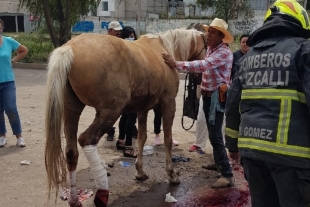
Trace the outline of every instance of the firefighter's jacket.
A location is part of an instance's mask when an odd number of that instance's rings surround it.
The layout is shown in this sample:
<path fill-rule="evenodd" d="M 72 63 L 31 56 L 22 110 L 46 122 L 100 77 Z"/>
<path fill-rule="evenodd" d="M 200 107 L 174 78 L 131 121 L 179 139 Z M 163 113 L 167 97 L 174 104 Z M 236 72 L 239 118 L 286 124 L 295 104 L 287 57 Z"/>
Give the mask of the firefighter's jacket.
<path fill-rule="evenodd" d="M 226 144 L 226 148 L 232 151 L 239 151 L 241 156 L 286 166 L 305 168 L 310 168 L 310 41 L 303 38 L 297 37 L 276 37 L 261 41 L 254 45 L 239 61 L 237 73 L 228 92 L 226 107 L 226 128 L 225 132 Z"/>

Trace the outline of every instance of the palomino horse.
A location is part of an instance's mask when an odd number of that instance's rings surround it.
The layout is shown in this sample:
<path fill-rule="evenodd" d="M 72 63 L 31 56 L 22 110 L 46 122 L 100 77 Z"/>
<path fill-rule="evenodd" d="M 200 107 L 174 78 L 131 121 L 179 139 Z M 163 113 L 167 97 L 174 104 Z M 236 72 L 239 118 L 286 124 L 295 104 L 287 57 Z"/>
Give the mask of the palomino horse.
<path fill-rule="evenodd" d="M 47 99 L 45 123 L 46 133 L 45 156 L 45 164 L 47 172 L 49 195 L 52 188 L 56 188 L 56 196 L 59 190 L 59 184 L 66 183 L 66 173 L 69 172 L 69 181 L 70 189 L 69 206 L 78 207 L 82 206 L 78 199 L 76 184 L 76 170 L 79 154 L 77 147 L 77 140 L 82 148 L 94 175 L 97 190 L 94 202 L 97 207 L 106 206 L 109 196 L 107 173 L 97 152 L 97 145 L 100 139 L 113 125 L 123 112 L 138 112 L 138 156 L 135 163 L 136 169 L 136 178 L 141 181 L 148 178 L 142 167 L 142 151 L 147 138 L 146 129 L 147 115 L 149 110 L 160 104 L 163 122 L 164 141 L 166 156 L 166 169 L 170 183 L 179 183 L 179 179 L 172 166 L 171 154 L 172 144 L 172 126 L 176 108 L 175 98 L 178 91 L 179 80 L 178 73 L 167 66 L 162 59 L 162 52 L 169 53 L 177 60 L 204 59 L 205 53 L 204 37 L 201 32 L 194 30 L 176 29 L 157 35 L 144 35 L 136 41 L 132 42 L 111 36 L 99 34 L 83 34 L 76 37 L 52 52 L 48 63 L 47 86 Z M 77 138 L 79 118 L 86 104 L 95 108 L 96 114 L 93 123 Z M 64 130 L 66 141 L 65 153 L 61 146 L 62 124 L 64 124 Z"/>

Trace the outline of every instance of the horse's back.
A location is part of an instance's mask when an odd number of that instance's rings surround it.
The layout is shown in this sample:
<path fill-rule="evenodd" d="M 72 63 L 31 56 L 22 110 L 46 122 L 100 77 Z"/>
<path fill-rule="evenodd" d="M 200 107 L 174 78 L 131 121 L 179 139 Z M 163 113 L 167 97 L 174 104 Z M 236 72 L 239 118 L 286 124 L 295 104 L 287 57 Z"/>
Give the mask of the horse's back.
<path fill-rule="evenodd" d="M 76 37 L 69 41 L 66 45 L 72 47 L 74 58 L 69 76 L 70 83 L 80 99 L 86 104 L 92 106 L 101 105 L 106 103 L 106 105 L 122 104 L 123 101 L 128 102 L 128 105 L 143 100 L 149 100 L 149 102 L 157 102 L 160 95 L 165 90 L 168 96 L 170 93 L 177 94 L 178 77 L 175 71 L 168 68 L 162 58 L 161 53 L 166 51 L 158 39 L 145 37 L 133 42 L 107 35 L 99 34 L 84 34 Z M 101 99 L 97 97 L 105 97 L 105 102 Z"/>

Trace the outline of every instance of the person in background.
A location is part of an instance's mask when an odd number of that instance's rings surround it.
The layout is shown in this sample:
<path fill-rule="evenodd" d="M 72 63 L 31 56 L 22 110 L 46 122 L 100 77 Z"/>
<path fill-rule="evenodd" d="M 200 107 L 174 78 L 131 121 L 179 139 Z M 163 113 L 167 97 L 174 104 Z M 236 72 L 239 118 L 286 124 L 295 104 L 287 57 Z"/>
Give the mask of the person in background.
<path fill-rule="evenodd" d="M 234 161 L 239 162 L 239 152 L 241 157 L 245 175 L 249 185 L 252 207 L 309 207 L 310 201 L 310 41 L 310 21 L 306 10 L 295 0 L 277 0 L 267 11 L 263 25 L 252 33 L 248 39 L 247 43 L 251 48 L 240 60 L 237 66 L 236 74 L 228 93 L 226 108 L 226 147 Z"/>
<path fill-rule="evenodd" d="M 155 138 L 154 143 L 155 141 L 155 146 L 159 146 L 162 145 L 162 144 L 160 136 L 161 128 L 162 117 L 161 113 L 160 108 L 155 108 L 157 109 L 153 109 L 154 113 L 154 128 Z M 172 139 L 172 143 L 174 146 L 178 146 L 179 144 L 176 140 Z"/>
<path fill-rule="evenodd" d="M 124 157 L 136 158 L 137 156 L 132 145 L 132 141 L 135 124 L 136 123 L 137 113 L 123 113 L 121 116 L 119 123 L 119 135 L 118 140 L 116 144 L 117 149 L 122 150 L 123 150 L 123 153 Z M 122 30 L 119 37 L 126 40 L 131 41 L 137 40 L 137 37 L 135 31 L 132 27 L 126 26 L 122 29 Z"/>
<path fill-rule="evenodd" d="M 206 142 L 208 134 L 207 130 L 207 126 L 205 116 L 203 109 L 203 100 L 201 94 L 201 79 L 199 82 L 199 85 L 197 85 L 197 90 L 196 95 L 197 93 L 197 98 L 199 98 L 199 105 L 197 117 L 196 126 L 196 130 L 195 135 L 196 139 L 194 144 L 189 148 L 189 152 L 195 152 L 197 151 L 201 153 L 206 146 Z M 203 27 L 203 24 L 199 23 L 193 25 L 193 28 L 204 33 L 206 32 Z"/>
<path fill-rule="evenodd" d="M 4 111 L 7 116 L 11 126 L 13 133 L 16 136 L 17 140 L 16 146 L 21 147 L 26 147 L 26 144 L 22 136 L 22 131 L 20 119 L 17 108 L 16 99 L 16 93 L 15 80 L 14 73 L 12 68 L 12 64 L 24 58 L 28 54 L 28 49 L 23 45 L 18 42 L 13 38 L 2 35 L 4 28 L 4 22 L 0 19 L 0 74 L 0 147 L 4 147 L 7 143 L 6 134 L 6 128 L 5 124 Z M 12 58 L 12 51 L 14 51 L 18 54 Z"/>
<path fill-rule="evenodd" d="M 108 35 L 115 36 L 115 37 L 119 37 L 123 28 L 122 27 L 118 21 L 113 21 L 109 23 L 108 28 Z M 107 133 L 107 141 L 112 141 L 114 140 L 115 132 L 115 127 L 112 127 Z"/>
<path fill-rule="evenodd" d="M 215 18 L 211 23 L 210 26 L 205 25 L 203 26 L 207 32 L 205 35 L 206 39 L 206 43 L 208 47 L 206 56 L 204 60 L 184 61 L 175 61 L 169 54 L 165 53 L 162 54 L 165 63 L 171 68 L 186 72 L 202 73 L 201 93 L 203 97 L 203 107 L 206 119 L 210 142 L 213 148 L 213 154 L 215 162 L 214 168 L 218 168 L 221 174 L 221 176 L 216 182 L 212 184 L 211 188 L 225 188 L 233 185 L 233 176 L 232 171 L 224 144 L 222 129 L 224 114 L 226 98 L 225 96 L 227 88 L 230 83 L 230 77 L 233 59 L 233 55 L 227 44 L 232 43 L 234 39 L 228 30 L 228 24 L 222 19 Z"/>
<path fill-rule="evenodd" d="M 123 28 L 122 27 L 118 21 L 113 21 L 109 23 L 108 28 L 108 35 L 119 37 Z"/>
<path fill-rule="evenodd" d="M 233 80 L 234 76 L 234 75 L 236 72 L 236 67 L 238 62 L 242 56 L 248 52 L 249 48 L 249 47 L 246 43 L 248 39 L 249 35 L 247 34 L 243 34 L 239 39 L 240 45 L 240 49 L 234 52 L 233 55 L 233 65 L 231 73 L 231 80 Z"/>
<path fill-rule="evenodd" d="M 122 30 L 119 37 L 126 40 L 132 41 L 137 40 L 137 36 L 135 31 L 132 27 L 128 26 L 125 26 Z"/>
<path fill-rule="evenodd" d="M 206 147 L 206 142 L 208 134 L 207 129 L 207 125 L 204 112 L 203 109 L 203 100 L 201 96 L 199 102 L 199 107 L 198 112 L 196 126 L 196 130 L 195 134 L 196 138 L 194 145 L 193 145 L 189 148 L 189 152 L 193 152 L 200 151 Z"/>

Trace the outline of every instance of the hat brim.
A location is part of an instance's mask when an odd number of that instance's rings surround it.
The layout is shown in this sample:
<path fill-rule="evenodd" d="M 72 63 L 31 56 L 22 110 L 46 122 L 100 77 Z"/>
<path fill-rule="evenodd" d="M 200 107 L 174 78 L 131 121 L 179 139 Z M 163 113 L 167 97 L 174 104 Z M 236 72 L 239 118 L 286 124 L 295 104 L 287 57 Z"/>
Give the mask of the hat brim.
<path fill-rule="evenodd" d="M 222 40 L 223 43 L 230 43 L 234 42 L 234 38 L 229 31 L 225 30 L 225 29 L 220 27 L 214 26 L 203 25 L 204 30 L 207 32 L 208 32 L 209 27 L 213 28 L 223 33 L 224 34 L 224 38 Z"/>
<path fill-rule="evenodd" d="M 111 29 L 118 30 L 116 31 L 122 30 L 122 27 L 119 26 Z"/>

